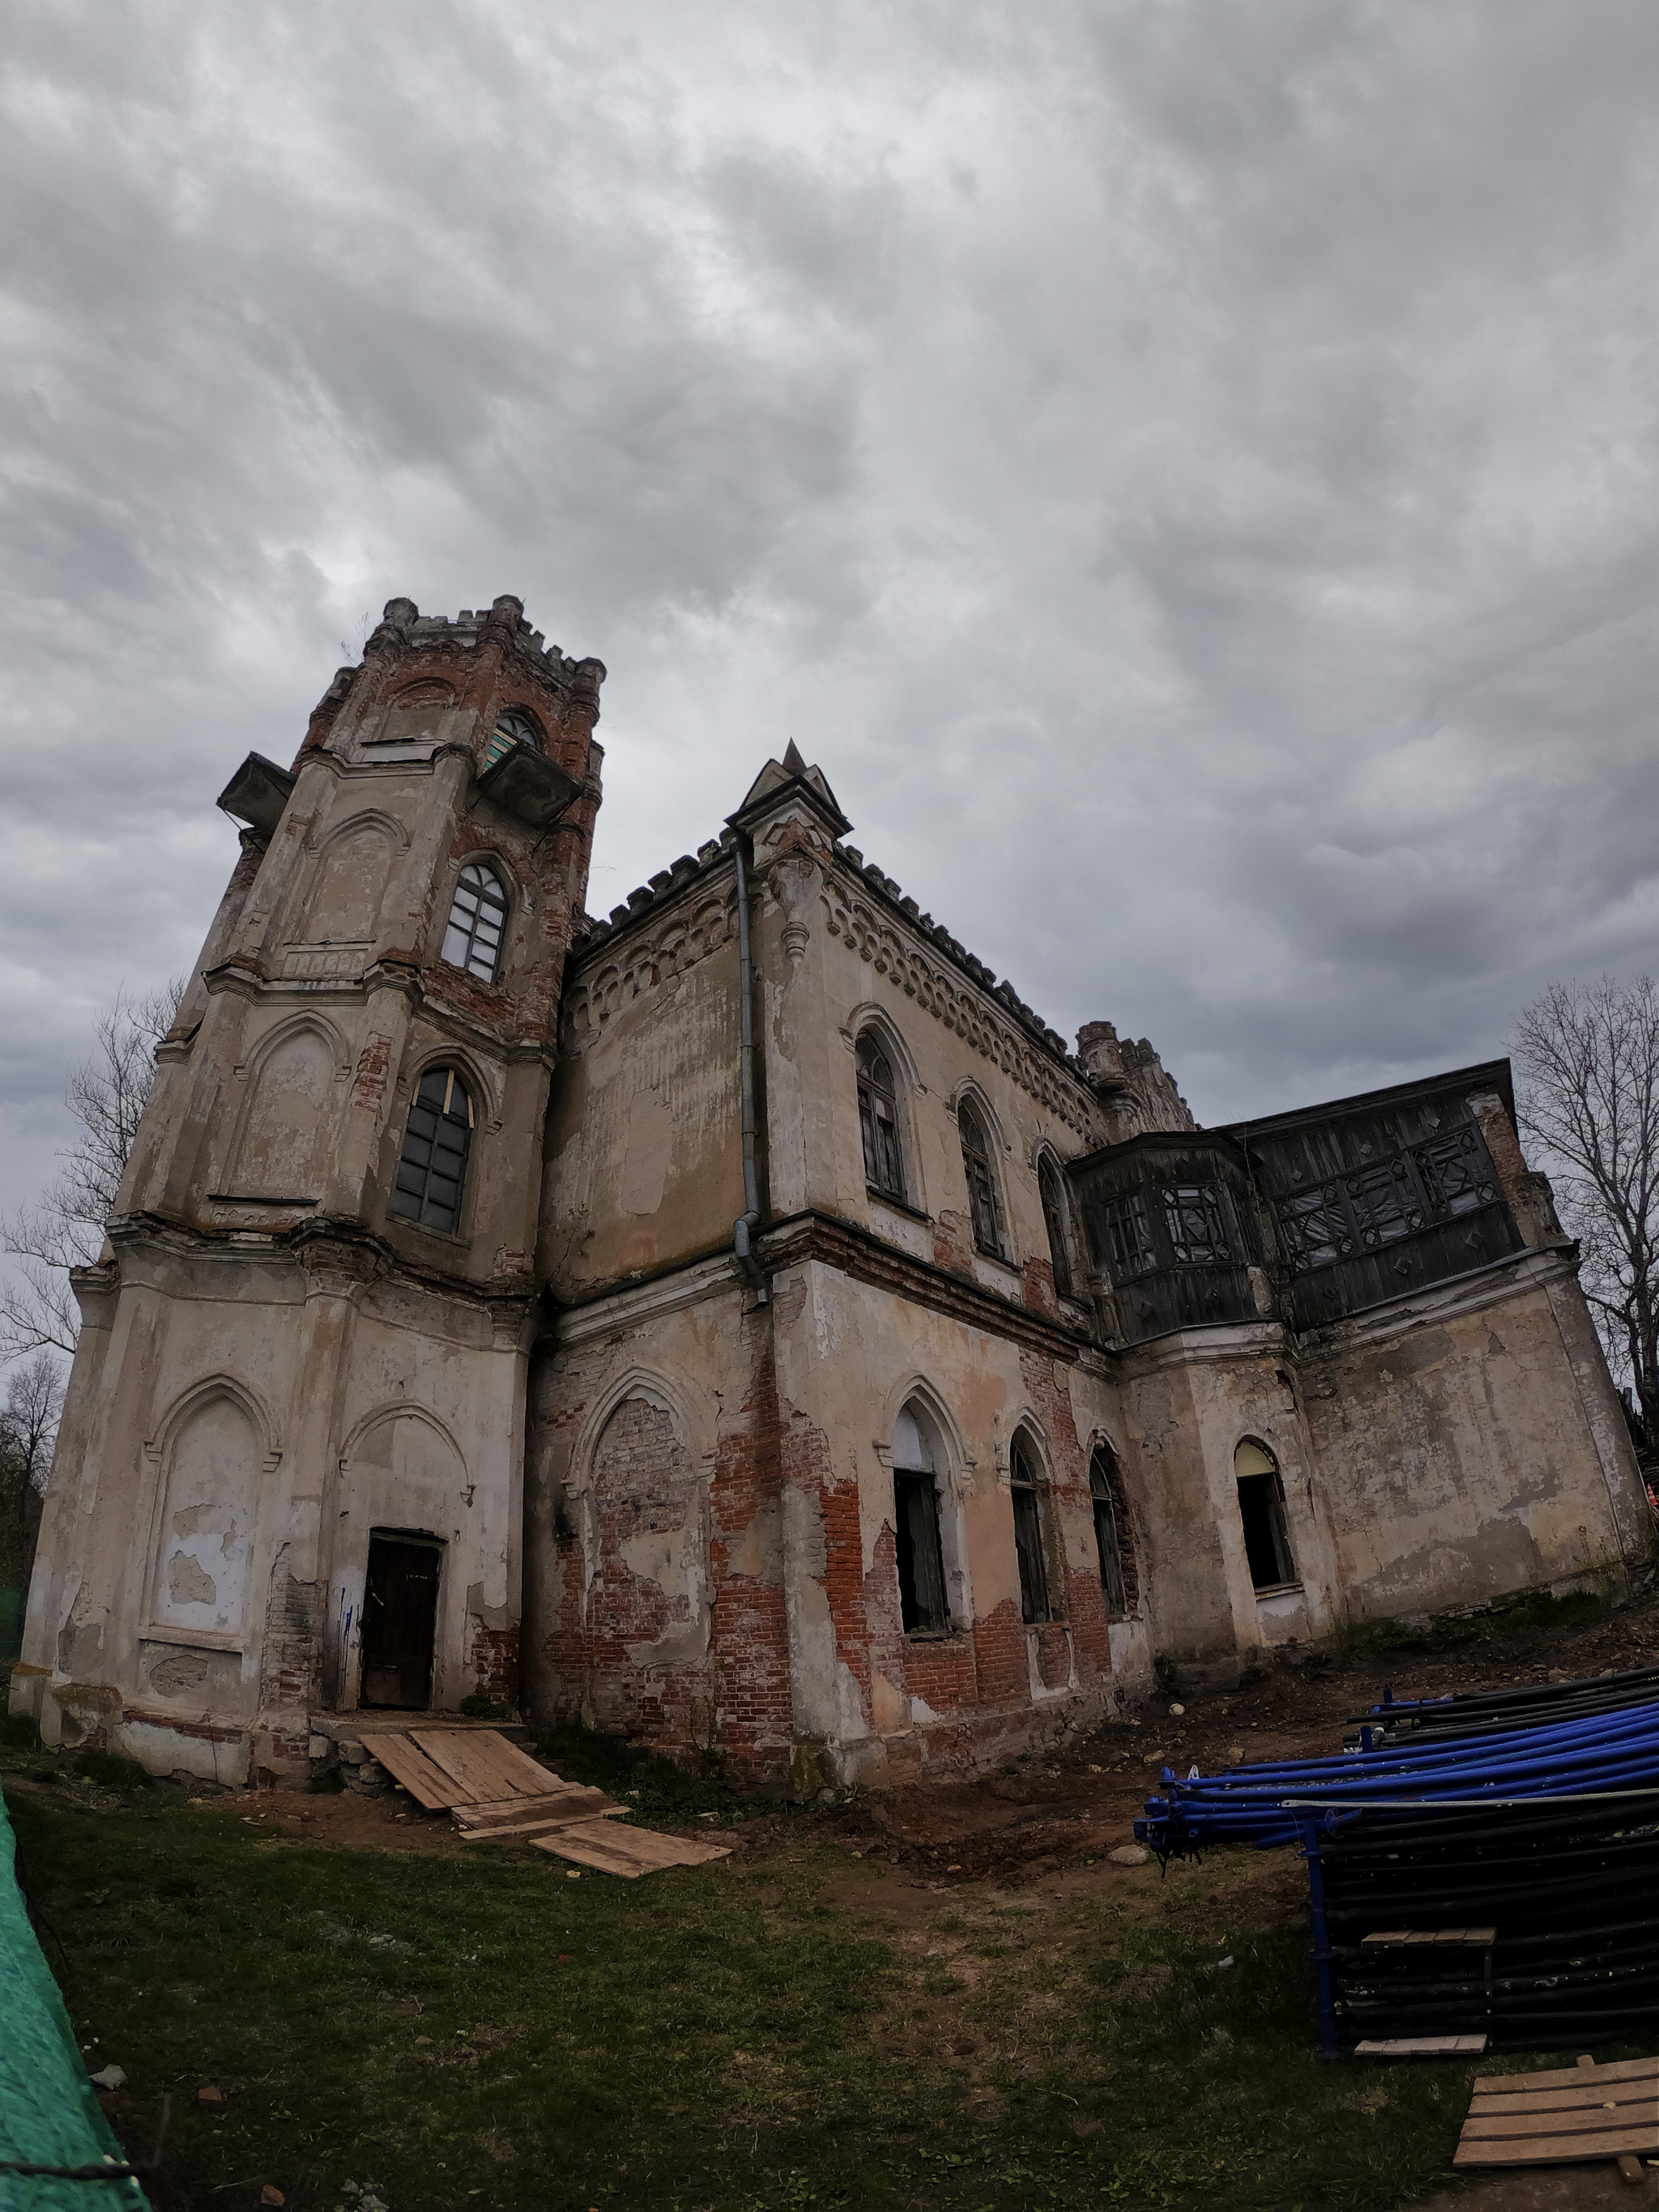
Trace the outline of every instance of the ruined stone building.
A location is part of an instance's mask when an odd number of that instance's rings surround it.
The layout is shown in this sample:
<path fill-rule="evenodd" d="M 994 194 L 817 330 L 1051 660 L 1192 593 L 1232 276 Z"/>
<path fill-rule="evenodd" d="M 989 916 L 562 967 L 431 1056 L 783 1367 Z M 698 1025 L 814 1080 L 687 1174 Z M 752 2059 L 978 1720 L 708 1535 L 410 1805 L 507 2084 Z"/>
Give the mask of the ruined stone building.
<path fill-rule="evenodd" d="M 1628 1436 L 1547 1192 L 1522 1159 L 1502 1061 L 1249 1124 L 1200 1130 L 1151 1048 L 1090 1023 L 1075 1051 L 855 848 L 827 780 L 793 751 L 766 764 L 724 827 L 598 922 L 583 908 L 600 781 L 598 661 L 565 659 L 507 599 L 447 620 L 399 599 L 319 705 L 291 771 L 252 755 L 221 801 L 245 825 L 241 854 L 170 1036 L 100 1262 L 75 1279 L 84 1317 L 13 1693 L 52 1740 L 93 1740 L 164 1771 L 303 1778 L 316 1717 L 490 1698 L 726 1757 L 747 1776 L 878 1781 L 992 1758 L 1103 1711 L 1149 1681 L 1158 1654 L 1202 1668 L 1356 1624 L 1547 1586 L 1617 1585 L 1648 1535 Z"/>

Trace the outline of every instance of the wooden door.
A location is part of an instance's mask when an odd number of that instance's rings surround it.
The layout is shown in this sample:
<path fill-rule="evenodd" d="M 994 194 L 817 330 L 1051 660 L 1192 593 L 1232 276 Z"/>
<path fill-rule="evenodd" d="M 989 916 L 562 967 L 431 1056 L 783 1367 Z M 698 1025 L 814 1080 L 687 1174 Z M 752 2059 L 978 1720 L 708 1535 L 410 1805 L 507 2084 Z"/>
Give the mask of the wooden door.
<path fill-rule="evenodd" d="M 429 1704 L 442 1546 L 434 1542 L 380 1536 L 371 1538 L 363 1614 L 362 1702 L 365 1706 L 424 1710 Z"/>

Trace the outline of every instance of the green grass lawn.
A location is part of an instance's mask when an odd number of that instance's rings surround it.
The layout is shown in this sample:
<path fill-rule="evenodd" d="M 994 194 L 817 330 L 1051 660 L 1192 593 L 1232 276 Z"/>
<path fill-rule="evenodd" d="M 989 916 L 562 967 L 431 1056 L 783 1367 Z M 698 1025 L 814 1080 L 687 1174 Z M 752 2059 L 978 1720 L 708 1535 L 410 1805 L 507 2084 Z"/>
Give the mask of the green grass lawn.
<path fill-rule="evenodd" d="M 397 2212 L 439 2208 L 710 2207 L 730 2212 L 869 2206 L 981 2212 L 1084 2206 L 1381 2212 L 1443 2179 L 1466 2104 L 1468 2069 L 1374 2070 L 1317 2062 L 1295 1863 L 1231 1853 L 1157 1884 L 1155 1868 L 1067 1899 L 969 1886 L 883 1911 L 900 1891 L 867 1868 L 868 1905 L 847 1905 L 848 1856 L 810 1817 L 738 1865 L 668 1872 L 637 1884 L 566 1872 L 545 1854 L 495 1847 L 466 1859 L 323 1848 L 242 1823 L 236 1799 L 193 1809 L 166 1786 L 115 1799 L 76 1786 L 9 1791 L 24 1873 L 80 2038 L 131 2076 L 116 2123 L 144 2151 L 164 2087 L 178 2094 L 171 2166 L 179 2207 L 237 2212 L 274 2182 L 296 2212 L 341 2204 L 344 2181 L 374 2185 Z M 199 2111 L 195 2092 L 207 2080 L 229 2093 L 222 2118 Z"/>

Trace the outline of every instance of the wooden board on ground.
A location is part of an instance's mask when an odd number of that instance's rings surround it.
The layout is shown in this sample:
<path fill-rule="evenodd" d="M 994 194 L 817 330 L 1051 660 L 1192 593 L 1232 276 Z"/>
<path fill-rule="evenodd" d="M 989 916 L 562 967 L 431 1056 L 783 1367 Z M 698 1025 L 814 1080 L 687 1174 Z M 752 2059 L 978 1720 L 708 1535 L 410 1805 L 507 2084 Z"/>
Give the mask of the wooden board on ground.
<path fill-rule="evenodd" d="M 1484 2033 L 1373 2039 L 1363 2040 L 1356 2045 L 1356 2056 L 1386 2057 L 1477 2056 L 1485 2053 L 1487 2039 Z"/>
<path fill-rule="evenodd" d="M 535 1799 L 525 1798 L 514 1801 L 510 1807 L 455 1807 L 453 1819 L 467 1840 L 520 1839 L 539 1832 L 625 1814 L 627 1808 L 610 1800 L 599 1790 L 571 1785 L 559 1791 Z"/>
<path fill-rule="evenodd" d="M 1370 1933 L 1362 1937 L 1362 1947 L 1466 1947 L 1489 1948 L 1496 1942 L 1496 1926 L 1485 1926 L 1424 1930 L 1390 1930 Z"/>
<path fill-rule="evenodd" d="M 668 1866 L 699 1864 L 731 1855 L 728 1847 L 595 1821 L 532 1838 L 532 1845 L 579 1864 L 632 1880 Z"/>
<path fill-rule="evenodd" d="M 491 1730 L 431 1730 L 411 1731 L 411 1739 L 431 1761 L 462 1786 L 467 1802 L 498 1801 L 508 1797 L 543 1795 L 559 1785 L 559 1779 Z"/>
<path fill-rule="evenodd" d="M 470 1793 L 450 1775 L 434 1763 L 404 1734 L 364 1736 L 361 1740 L 364 1751 L 381 1764 L 427 1810 L 448 1809 L 467 1800 Z"/>
<path fill-rule="evenodd" d="M 1659 2059 L 1619 2062 L 1601 2067 L 1583 2058 L 1577 2067 L 1526 2075 L 1495 2075 L 1476 2080 L 1469 2113 L 1453 2160 L 1456 2167 L 1512 2166 L 1659 2156 Z"/>

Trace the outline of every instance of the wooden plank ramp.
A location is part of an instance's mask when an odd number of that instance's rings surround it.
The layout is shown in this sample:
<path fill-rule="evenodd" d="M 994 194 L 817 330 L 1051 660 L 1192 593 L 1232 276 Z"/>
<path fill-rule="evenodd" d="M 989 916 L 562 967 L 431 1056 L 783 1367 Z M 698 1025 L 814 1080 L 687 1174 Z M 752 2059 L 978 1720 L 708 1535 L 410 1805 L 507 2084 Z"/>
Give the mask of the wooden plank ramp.
<path fill-rule="evenodd" d="M 1641 2158 L 1659 2158 L 1659 2057 L 1598 2065 L 1587 2055 L 1574 2067 L 1523 2075 L 1495 2075 L 1476 2079 L 1470 2109 L 1452 2162 L 1460 2169 L 1616 2160 L 1627 2180 L 1642 2179 Z"/>
<path fill-rule="evenodd" d="M 731 1855 L 727 1847 L 611 1825 L 629 1810 L 596 1789 L 567 1782 L 491 1730 L 434 1728 L 362 1737 L 363 1747 L 428 1810 L 447 1810 L 465 1841 L 525 1841 L 583 1866 L 633 1879 L 668 1866 L 699 1864 Z"/>
<path fill-rule="evenodd" d="M 433 1760 L 404 1734 L 362 1736 L 362 1749 L 376 1760 L 428 1810 L 445 1810 L 468 1801 L 468 1791 Z"/>

